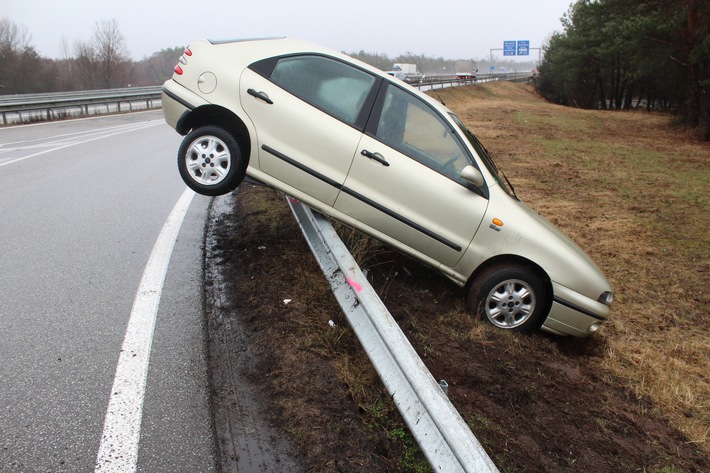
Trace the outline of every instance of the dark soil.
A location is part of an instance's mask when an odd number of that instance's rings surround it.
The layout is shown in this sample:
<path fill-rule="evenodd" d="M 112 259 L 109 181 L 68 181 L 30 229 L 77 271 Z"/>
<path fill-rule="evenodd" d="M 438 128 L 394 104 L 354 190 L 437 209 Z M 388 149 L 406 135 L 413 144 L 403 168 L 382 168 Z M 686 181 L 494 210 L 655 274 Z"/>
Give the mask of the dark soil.
<path fill-rule="evenodd" d="M 281 194 L 267 189 L 244 184 L 222 205 L 214 209 L 208 234 L 205 265 L 208 321 L 214 378 L 215 407 L 224 471 L 400 472 L 428 470 L 427 466 L 336 303 Z M 463 309 L 463 291 L 434 272 L 380 246 L 366 255 L 366 264 L 373 285 L 436 379 L 448 381 L 450 398 L 501 472 L 710 472 L 710 459 L 678 432 L 646 400 L 635 397 L 619 381 L 595 369 L 594 359 L 605 356 L 604 338 L 577 339 L 553 337 L 542 333 L 526 336 L 502 332 L 468 316 Z M 235 431 L 256 428 L 260 443 L 253 461 L 238 463 L 246 454 L 234 439 Z M 239 428 L 245 416 L 255 427 Z"/>

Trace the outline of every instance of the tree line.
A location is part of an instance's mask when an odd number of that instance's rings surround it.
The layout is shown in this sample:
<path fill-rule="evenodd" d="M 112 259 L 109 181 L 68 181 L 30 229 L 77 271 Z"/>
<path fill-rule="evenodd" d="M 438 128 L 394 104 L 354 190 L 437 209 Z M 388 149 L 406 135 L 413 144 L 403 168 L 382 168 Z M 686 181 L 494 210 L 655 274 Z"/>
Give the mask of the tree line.
<path fill-rule="evenodd" d="M 63 39 L 61 46 L 61 59 L 42 58 L 31 43 L 31 37 L 26 28 L 16 24 L 6 17 L 0 17 L 0 60 L 4 67 L 0 69 L 0 94 L 18 94 L 115 88 L 119 87 L 159 85 L 172 76 L 173 68 L 185 48 L 179 47 L 164 49 L 140 61 L 132 61 L 116 20 L 105 20 L 96 23 L 93 35 L 87 40 L 77 40 L 71 46 Z M 394 63 L 416 63 L 422 73 L 436 73 L 475 72 L 478 67 L 487 72 L 492 63 L 486 59 L 478 61 L 472 59 L 458 60 L 407 54 L 391 58 L 383 54 L 362 51 L 350 53 L 350 55 L 385 71 L 391 70 Z M 497 70 L 528 70 L 535 66 L 531 63 L 518 63 L 510 61 L 496 61 Z"/>
<path fill-rule="evenodd" d="M 710 3 L 706 0 L 577 0 L 562 19 L 564 32 L 554 34 L 544 48 L 544 57 L 539 68 L 538 89 L 546 98 L 561 104 L 592 109 L 610 109 L 621 110 L 633 108 L 668 111 L 676 114 L 684 123 L 697 128 L 703 139 L 710 140 L 710 9 Z"/>
<path fill-rule="evenodd" d="M 41 57 L 31 43 L 31 36 L 25 27 L 16 24 L 8 18 L 0 16 L 0 64 L 4 64 L 0 71 L 0 94 L 20 94 L 115 88 L 133 86 L 159 85 L 172 76 L 173 68 L 185 48 L 179 47 L 164 49 L 141 61 L 133 61 L 125 45 L 125 40 L 118 27 L 116 20 L 104 20 L 96 23 L 93 35 L 87 40 L 78 40 L 71 46 L 63 39 L 61 46 L 61 59 L 50 59 Z"/>
<path fill-rule="evenodd" d="M 544 55 L 536 82 L 539 91 L 551 101 L 576 107 L 620 110 L 640 107 L 676 113 L 687 125 L 697 127 L 704 139 L 710 138 L 710 0 L 577 0 L 562 18 L 563 32 L 554 33 L 543 49 Z M 174 64 L 183 51 L 182 47 L 164 49 L 140 61 L 132 60 L 115 19 L 97 22 L 91 39 L 77 41 L 71 46 L 63 39 L 61 59 L 42 58 L 33 47 L 28 30 L 5 17 L 0 18 L 0 94 L 35 93 L 153 85 L 158 85 L 171 77 Z M 470 71 L 456 71 L 456 60 L 406 55 L 390 58 L 381 54 L 360 51 L 351 55 L 383 70 L 389 70 L 395 62 L 416 63 L 424 73 Z M 490 65 L 487 60 L 472 61 L 484 73 Z M 511 63 L 503 64 L 509 70 L 527 66 Z"/>

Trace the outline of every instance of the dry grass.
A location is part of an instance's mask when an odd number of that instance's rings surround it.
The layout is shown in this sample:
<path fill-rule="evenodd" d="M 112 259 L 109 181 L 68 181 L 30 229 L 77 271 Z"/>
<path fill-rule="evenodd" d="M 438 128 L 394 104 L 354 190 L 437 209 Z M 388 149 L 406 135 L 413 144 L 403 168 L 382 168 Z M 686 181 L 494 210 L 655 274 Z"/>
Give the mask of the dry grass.
<path fill-rule="evenodd" d="M 694 141 L 692 133 L 672 127 L 670 118 L 658 115 L 588 111 L 562 107 L 543 102 L 530 87 L 505 82 L 436 92 L 480 138 L 507 173 L 521 198 L 566 232 L 590 254 L 611 281 L 616 298 L 610 323 L 594 337 L 603 337 L 607 355 L 595 362 L 599 374 L 622 380 L 638 397 L 648 398 L 665 417 L 705 451 L 710 451 L 710 356 L 708 277 L 710 270 L 710 144 Z"/>
<path fill-rule="evenodd" d="M 708 471 L 708 297 L 708 190 L 710 148 L 670 127 L 668 118 L 646 114 L 590 112 L 548 105 L 523 86 L 502 83 L 437 92 L 481 138 L 516 185 L 521 197 L 570 235 L 593 257 L 610 279 L 617 295 L 610 321 L 599 333 L 585 340 L 540 335 L 523 336 L 495 329 L 465 312 L 462 291 L 444 277 L 342 226 L 339 231 L 390 311 L 436 379 L 448 380 L 452 401 L 502 471 L 687 471 Z M 271 422 L 289 435 L 308 471 L 341 472 L 379 471 L 419 472 L 423 463 L 397 412 L 305 244 L 282 195 L 269 189 L 242 185 L 236 195 L 234 212 L 215 226 L 214 246 L 240 322 L 230 327 L 248 340 L 246 368 L 238 379 L 253 382 Z"/>

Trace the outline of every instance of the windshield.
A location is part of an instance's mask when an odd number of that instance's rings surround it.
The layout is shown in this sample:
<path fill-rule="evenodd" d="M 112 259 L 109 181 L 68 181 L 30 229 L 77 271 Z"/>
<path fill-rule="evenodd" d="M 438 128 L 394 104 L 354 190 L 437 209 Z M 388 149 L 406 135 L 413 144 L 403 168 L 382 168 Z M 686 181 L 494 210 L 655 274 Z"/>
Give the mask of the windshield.
<path fill-rule="evenodd" d="M 459 128 L 472 146 L 488 170 L 493 176 L 496 181 L 508 194 L 517 199 L 514 188 L 510 182 L 502 171 L 493 160 L 486 148 L 463 124 L 455 114 L 451 113 L 451 117 L 455 121 Z"/>

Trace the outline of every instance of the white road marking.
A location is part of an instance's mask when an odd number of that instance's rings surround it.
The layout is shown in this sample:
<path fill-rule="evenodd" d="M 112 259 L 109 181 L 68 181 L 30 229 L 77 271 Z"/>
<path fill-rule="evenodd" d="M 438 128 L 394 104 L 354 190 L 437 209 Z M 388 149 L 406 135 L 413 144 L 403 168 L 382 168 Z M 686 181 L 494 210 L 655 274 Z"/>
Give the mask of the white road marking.
<path fill-rule="evenodd" d="M 140 126 L 121 127 L 121 130 L 103 134 L 95 137 L 78 141 L 72 141 L 66 144 L 59 145 L 42 151 L 25 156 L 9 160 L 4 162 L 0 162 L 0 167 L 49 153 L 72 146 L 82 144 L 117 135 L 137 130 L 162 124 L 161 120 L 153 122 L 146 122 Z"/>
<path fill-rule="evenodd" d="M 147 124 L 153 125 L 158 124 L 162 124 L 164 120 L 156 119 L 140 122 L 116 125 L 105 127 L 88 129 L 79 131 L 60 134 L 53 134 L 49 136 L 44 136 L 31 139 L 4 143 L 0 143 L 0 150 L 8 146 L 17 146 L 12 149 L 19 149 L 33 147 L 26 144 L 36 142 L 47 142 L 52 143 L 56 141 L 65 141 L 69 139 L 101 134 L 106 132 L 130 128 L 138 129 L 142 128 Z M 0 128 L 0 133 L 4 130 L 22 128 L 23 126 L 12 126 L 14 127 Z M 52 122 L 27 125 L 24 126 L 39 126 L 46 124 L 57 124 Z"/>
<path fill-rule="evenodd" d="M 163 285 L 174 244 L 186 213 L 195 194 L 192 190 L 186 189 L 179 199 L 164 225 L 152 251 L 142 277 L 133 305 L 120 354 L 105 420 L 103 433 L 94 472 L 113 472 L 128 473 L 136 471 L 144 397 L 153 335 Z"/>

